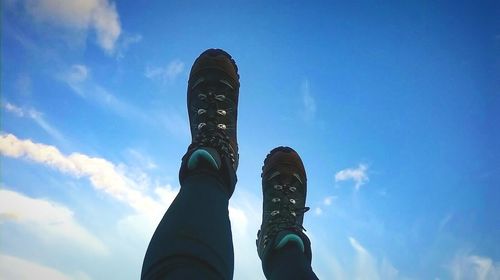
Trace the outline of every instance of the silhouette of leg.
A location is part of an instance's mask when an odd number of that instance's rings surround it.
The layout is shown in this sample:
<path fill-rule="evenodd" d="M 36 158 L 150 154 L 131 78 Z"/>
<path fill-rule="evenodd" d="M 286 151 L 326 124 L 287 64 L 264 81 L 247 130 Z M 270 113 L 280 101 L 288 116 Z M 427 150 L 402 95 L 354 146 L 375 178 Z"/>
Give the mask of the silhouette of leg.
<path fill-rule="evenodd" d="M 219 49 L 209 49 L 202 53 L 195 61 L 191 69 L 187 92 L 187 104 L 192 140 L 183 158 L 179 174 L 181 190 L 165 214 L 152 237 L 144 260 L 141 279 L 232 279 L 234 267 L 234 256 L 230 223 L 228 212 L 228 201 L 234 191 L 237 179 L 236 174 L 239 156 L 236 135 L 239 88 L 239 77 L 236 63 L 228 53 Z"/>
<path fill-rule="evenodd" d="M 228 205 L 229 197 L 221 181 L 207 173 L 191 176 L 185 179 L 177 196 L 167 211 L 157 228 L 150 242 L 144 261 L 141 279 L 232 279 L 234 264 L 234 257 L 231 230 L 228 212 Z"/>
<path fill-rule="evenodd" d="M 304 214 L 310 209 L 306 206 L 307 186 L 307 177 L 303 163 L 297 152 L 291 148 L 282 146 L 274 149 L 266 156 L 262 170 L 262 181 L 263 203 L 262 223 L 257 235 L 256 245 L 258 254 L 262 261 L 262 267 L 267 279 L 318 279 L 311 268 L 312 254 L 310 240 L 304 232 L 303 222 Z"/>
<path fill-rule="evenodd" d="M 288 279 L 286 280 L 301 279 L 307 280 L 314 279 L 318 279 L 312 270 L 310 262 L 307 259 L 305 254 L 297 244 L 293 242 L 288 242 L 283 248 L 277 249 L 270 253 L 268 263 L 265 267 L 267 268 L 266 276 L 268 279 L 275 280 Z"/>

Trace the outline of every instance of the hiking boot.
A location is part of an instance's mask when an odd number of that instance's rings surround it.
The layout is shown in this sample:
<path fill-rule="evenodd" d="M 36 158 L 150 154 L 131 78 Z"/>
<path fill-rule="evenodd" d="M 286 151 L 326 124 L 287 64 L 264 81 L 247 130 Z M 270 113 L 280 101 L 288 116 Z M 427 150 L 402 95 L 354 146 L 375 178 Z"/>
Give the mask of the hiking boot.
<path fill-rule="evenodd" d="M 187 104 L 192 140 L 187 152 L 183 158 L 179 176 L 181 183 L 185 177 L 191 174 L 204 172 L 216 175 L 227 188 L 228 195 L 232 195 L 237 180 L 236 175 L 239 160 L 236 129 L 237 123 L 237 110 L 239 90 L 239 78 L 237 66 L 231 56 L 226 52 L 220 49 L 208 49 L 197 58 L 191 69 L 187 92 Z"/>
<path fill-rule="evenodd" d="M 308 211 L 310 207 L 305 207 L 307 188 L 307 180 L 305 170 L 301 159 L 295 150 L 288 147 L 277 147 L 270 152 L 265 159 L 262 171 L 263 211 L 261 228 L 258 232 L 256 241 L 258 254 L 263 263 L 264 271 L 268 255 L 272 250 L 282 248 L 289 242 L 295 242 L 305 254 L 307 259 L 311 262 L 311 255 L 310 242 L 308 238 L 304 233 L 303 218 L 304 213 Z"/>

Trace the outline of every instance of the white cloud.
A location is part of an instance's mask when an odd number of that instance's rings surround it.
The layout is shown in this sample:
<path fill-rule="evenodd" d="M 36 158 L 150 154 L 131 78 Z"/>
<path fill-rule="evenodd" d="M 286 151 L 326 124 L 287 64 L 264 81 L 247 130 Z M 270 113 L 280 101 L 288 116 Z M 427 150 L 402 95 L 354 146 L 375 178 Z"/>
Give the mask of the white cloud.
<path fill-rule="evenodd" d="M 314 208 L 314 213 L 316 216 L 320 216 L 323 214 L 324 210 L 325 209 L 321 207 L 325 206 L 326 207 L 331 205 L 334 200 L 338 198 L 335 196 L 328 196 L 323 199 L 322 203 L 317 203 L 320 205 L 315 207 Z"/>
<path fill-rule="evenodd" d="M 491 259 L 487 257 L 482 256 L 465 254 L 461 253 L 457 253 L 453 259 L 448 267 L 453 279 L 457 280 L 462 279 L 490 280 L 500 279 L 500 262 L 495 262 Z"/>
<path fill-rule="evenodd" d="M 149 108 L 144 109 L 122 100 L 117 97 L 112 93 L 94 81 L 90 70 L 87 66 L 75 64 L 69 68 L 66 72 L 59 74 L 58 78 L 65 83 L 78 95 L 96 104 L 109 111 L 127 119 L 140 122 L 168 132 L 183 142 L 190 138 L 189 121 L 174 109 L 164 108 L 159 113 Z"/>
<path fill-rule="evenodd" d="M 243 187 L 239 186 L 239 191 L 235 192 L 230 201 L 229 214 L 231 222 L 235 260 L 235 266 L 234 279 L 250 280 L 261 279 L 265 279 L 262 272 L 260 260 L 258 256 L 255 243 L 257 230 L 260 228 L 262 211 L 261 207 L 262 203 L 261 199 L 248 192 L 242 191 Z"/>
<path fill-rule="evenodd" d="M 7 255 L 0 254 L 0 274 L 3 279 L 30 280 L 35 278 L 38 279 L 64 280 L 68 280 L 72 279 L 72 278 L 55 269 L 36 263 L 15 257 Z"/>
<path fill-rule="evenodd" d="M 255 244 L 257 230 L 260 226 L 261 210 L 255 205 L 260 205 L 261 201 L 252 194 L 244 191 L 237 191 L 231 199 L 229 209 L 228 207 L 231 224 L 235 261 L 234 279 L 248 280 L 265 279 L 261 269 L 260 259 L 258 257 Z M 140 214 L 126 217 L 118 222 L 118 227 L 119 231 L 126 239 L 128 243 L 133 242 L 140 246 L 147 243 L 158 223 L 151 223 L 149 218 L 144 215 Z M 170 205 L 175 197 L 172 193 L 172 186 L 158 187 L 155 191 L 162 203 Z"/>
<path fill-rule="evenodd" d="M 372 280 L 380 279 L 377 271 L 376 262 L 374 258 L 370 254 L 357 240 L 352 237 L 349 237 L 349 241 L 356 253 L 356 262 L 355 273 L 356 279 L 374 279 Z"/>
<path fill-rule="evenodd" d="M 91 94 L 95 92 L 95 89 L 87 89 L 86 85 L 90 77 L 90 70 L 87 66 L 80 64 L 74 64 L 65 72 L 58 75 L 58 78 L 65 82 L 75 93 L 82 97 L 87 97 L 87 91 Z"/>
<path fill-rule="evenodd" d="M 165 211 L 177 195 L 178 189 L 169 185 L 157 186 L 153 188 L 154 196 L 148 196 L 145 189 L 136 181 L 124 175 L 123 169 L 105 159 L 93 157 L 77 153 L 66 155 L 62 154 L 56 147 L 19 139 L 11 134 L 0 135 L 0 154 L 7 157 L 24 158 L 56 169 L 65 174 L 83 178 L 88 178 L 96 191 L 103 192 L 113 198 L 123 202 L 135 209 L 137 213 L 125 217 L 119 220 L 117 224 L 118 239 L 117 244 L 124 242 L 135 252 L 140 250 L 148 241 Z M 261 221 L 260 200 L 250 193 L 239 191 L 233 196 L 229 209 L 229 216 L 231 221 L 235 254 L 235 279 L 264 279 L 261 270 L 261 265 L 256 250 L 255 243 L 256 233 Z M 15 215 L 7 215 L 12 219 Z M 49 215 L 46 219 L 55 215 Z"/>
<path fill-rule="evenodd" d="M 78 245 L 80 250 L 89 250 L 100 255 L 108 253 L 108 250 L 102 242 L 75 221 L 73 212 L 67 208 L 51 201 L 43 199 L 35 199 L 13 191 L 2 189 L 0 192 L 0 221 L 13 223 L 21 226 L 36 236 L 55 246 L 61 246 L 61 241 L 66 241 L 66 244 Z"/>
<path fill-rule="evenodd" d="M 310 80 L 306 79 L 302 81 L 301 88 L 302 97 L 303 111 L 303 116 L 306 121 L 312 120 L 314 118 L 316 111 L 316 102 L 314 98 L 311 93 L 310 88 L 309 81 Z"/>
<path fill-rule="evenodd" d="M 342 181 L 351 180 L 355 182 L 355 189 L 358 190 L 364 184 L 369 181 L 369 178 L 367 174 L 368 167 L 367 166 L 363 164 L 358 164 L 360 165 L 356 168 L 348 168 L 340 171 L 335 174 L 335 181 L 338 182 Z"/>
<path fill-rule="evenodd" d="M 69 155 L 63 155 L 56 147 L 43 144 L 35 143 L 30 140 L 21 140 L 11 134 L 4 134 L 0 136 L 0 153 L 5 156 L 16 158 L 25 158 L 43 164 L 47 165 L 64 173 L 77 177 L 84 177 L 88 178 L 95 189 L 103 192 L 118 200 L 127 204 L 138 212 L 147 214 L 154 219 L 162 216 L 165 206 L 150 197 L 145 195 L 138 190 L 141 188 L 136 181 L 124 175 L 119 168 L 112 163 L 103 158 L 93 157 L 78 153 L 73 153 Z"/>
<path fill-rule="evenodd" d="M 48 134 L 55 139 L 61 143 L 66 144 L 67 142 L 64 136 L 44 118 L 42 113 L 39 112 L 34 109 L 30 109 L 22 108 L 8 102 L 4 102 L 6 103 L 2 103 L 2 107 L 7 111 L 19 117 L 23 117 L 30 118 Z"/>
<path fill-rule="evenodd" d="M 183 72 L 185 65 L 182 61 L 177 59 L 170 62 L 167 66 L 163 67 L 153 66 L 147 66 L 144 75 L 148 78 L 152 80 L 158 80 L 164 83 L 167 82 L 173 82 L 177 77 L 177 76 Z"/>
<path fill-rule="evenodd" d="M 176 196 L 179 190 L 175 188 L 170 185 L 166 185 L 164 186 L 159 186 L 155 188 L 154 192 L 157 196 L 162 205 L 164 205 L 168 206 L 172 203 Z"/>
<path fill-rule="evenodd" d="M 84 65 L 79 64 L 75 64 L 73 65 L 72 65 L 70 70 L 66 78 L 67 82 L 71 84 L 77 84 L 83 82 L 88 78 L 89 74 L 89 69 Z"/>
<path fill-rule="evenodd" d="M 349 241 L 356 254 L 355 268 L 354 275 L 353 279 L 374 279 L 372 280 L 382 279 L 386 280 L 393 279 L 398 279 L 399 275 L 398 271 L 387 259 L 383 259 L 381 264 L 379 266 L 377 259 L 374 258 L 367 249 L 365 249 L 354 237 L 348 237 Z"/>
<path fill-rule="evenodd" d="M 330 247 L 332 238 L 338 240 L 333 237 L 339 232 L 331 233 L 327 233 L 320 231 L 317 233 L 313 227 L 308 228 L 307 234 L 311 241 L 311 248 L 313 253 L 312 260 L 312 266 L 313 270 L 319 279 L 350 279 L 347 272 L 346 265 L 342 264 L 341 261 L 346 259 L 346 254 L 341 253 L 338 248 L 334 250 Z M 342 255 L 342 258 L 337 258 L 337 254 Z"/>
<path fill-rule="evenodd" d="M 323 201 L 323 204 L 327 206 L 330 206 L 331 205 L 333 201 L 337 199 L 337 196 L 327 196 L 329 197 L 325 197 Z"/>
<path fill-rule="evenodd" d="M 134 165 L 148 170 L 155 169 L 158 167 L 156 163 L 150 157 L 145 155 L 138 150 L 130 148 L 126 150 L 126 156 L 131 159 L 129 159 L 129 162 L 133 162 Z"/>
<path fill-rule="evenodd" d="M 41 22 L 45 22 L 72 30 L 82 32 L 86 32 L 90 30 L 95 31 L 98 45 L 108 53 L 113 53 L 117 41 L 121 33 L 121 26 L 118 14 L 114 3 L 107 0 L 74 0 L 70 1 L 62 0 L 22 0 L 27 11 L 31 15 L 37 20 Z"/>
<path fill-rule="evenodd" d="M 354 256 L 348 251 L 342 252 L 338 246 L 334 249 L 330 247 L 328 240 L 332 238 L 332 233 L 325 233 L 322 240 L 318 234 L 313 236 L 310 232 L 313 248 L 313 267 L 320 279 L 357 279 L 362 280 L 366 279 L 375 280 L 379 279 L 384 280 L 408 279 L 400 274 L 387 258 L 376 259 L 358 240 L 353 237 L 348 237 L 346 241 L 348 241 L 350 246 L 354 251 Z"/>
<path fill-rule="evenodd" d="M 131 45 L 136 44 L 142 41 L 142 35 L 138 34 L 124 34 L 121 38 L 118 43 L 117 50 L 117 59 L 121 59 L 125 57 L 125 52 L 127 52 Z"/>
<path fill-rule="evenodd" d="M 407 278 L 400 277 L 400 274 L 398 270 L 385 258 L 384 258 L 380 267 L 380 271 L 381 279 L 388 279 L 386 280 L 395 279 L 405 279 Z"/>
<path fill-rule="evenodd" d="M 24 117 L 26 114 L 25 110 L 22 109 L 8 102 L 4 102 L 3 104 L 2 102 L 2 107 L 8 112 L 12 113 L 19 117 Z"/>
<path fill-rule="evenodd" d="M 228 208 L 229 212 L 229 216 L 232 223 L 235 231 L 244 232 L 246 232 L 248 224 L 248 218 L 245 212 L 241 209 L 234 207 L 229 206 L 231 207 Z"/>
<path fill-rule="evenodd" d="M 87 66 L 79 64 L 74 64 L 66 71 L 58 75 L 58 78 L 65 83 L 76 93 L 80 96 L 98 104 L 105 108 L 108 112 L 109 110 L 121 116 L 136 120 L 148 120 L 148 116 L 144 112 L 133 106 L 121 100 L 93 80 L 90 69 Z"/>

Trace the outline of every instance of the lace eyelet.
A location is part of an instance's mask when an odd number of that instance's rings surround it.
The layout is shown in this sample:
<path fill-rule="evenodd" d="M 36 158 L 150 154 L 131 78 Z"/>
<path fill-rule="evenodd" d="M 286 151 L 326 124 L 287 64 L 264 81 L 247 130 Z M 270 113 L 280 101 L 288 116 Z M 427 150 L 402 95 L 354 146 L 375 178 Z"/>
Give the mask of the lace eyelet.
<path fill-rule="evenodd" d="M 294 186 L 290 187 L 289 188 L 289 189 L 291 192 L 295 192 L 296 191 L 296 187 L 292 187 Z"/>
<path fill-rule="evenodd" d="M 295 217 L 296 217 L 296 213 L 292 211 L 290 213 Z"/>
<path fill-rule="evenodd" d="M 205 109 L 198 109 L 197 113 L 199 114 L 197 115 L 201 115 L 207 112 Z"/>
<path fill-rule="evenodd" d="M 290 203 L 295 204 L 296 203 L 295 199 L 289 199 Z"/>
<path fill-rule="evenodd" d="M 200 93 L 199 95 L 198 93 L 198 98 L 201 100 L 205 100 L 207 97 L 207 95 L 205 94 Z"/>
<path fill-rule="evenodd" d="M 206 123 L 202 122 L 203 123 L 199 123 L 198 127 L 198 131 L 199 130 L 205 126 L 206 126 Z"/>
<path fill-rule="evenodd" d="M 278 190 L 282 190 L 283 188 L 283 186 L 278 184 L 276 184 L 275 186 L 274 184 L 274 189 Z"/>
<path fill-rule="evenodd" d="M 222 116 L 226 116 L 226 111 L 224 110 L 217 110 L 217 113 Z"/>
<path fill-rule="evenodd" d="M 275 210 L 271 212 L 271 216 L 274 216 L 280 213 L 278 210 Z"/>
<path fill-rule="evenodd" d="M 225 130 L 226 129 L 226 125 L 224 124 L 219 124 L 216 126 L 220 129 Z"/>
<path fill-rule="evenodd" d="M 272 201 L 274 203 L 280 202 L 280 198 L 273 198 Z"/>
<path fill-rule="evenodd" d="M 219 101 L 224 101 L 226 97 L 223 95 L 217 95 L 216 94 L 215 99 Z"/>

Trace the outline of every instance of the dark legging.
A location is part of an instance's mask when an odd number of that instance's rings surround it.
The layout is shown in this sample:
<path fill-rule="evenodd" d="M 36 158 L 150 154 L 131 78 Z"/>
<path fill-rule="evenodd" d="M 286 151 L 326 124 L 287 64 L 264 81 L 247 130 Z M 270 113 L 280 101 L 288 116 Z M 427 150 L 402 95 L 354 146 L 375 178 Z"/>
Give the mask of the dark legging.
<path fill-rule="evenodd" d="M 167 211 L 157 228 L 149 244 L 144 261 L 141 279 L 233 279 L 234 257 L 231 229 L 228 210 L 229 197 L 222 182 L 211 174 L 205 173 L 190 176 L 184 179 L 179 193 Z M 313 272 L 309 263 L 299 247 L 290 243 L 284 247 L 273 252 L 269 258 L 265 274 L 268 279 L 317 279 Z"/>

